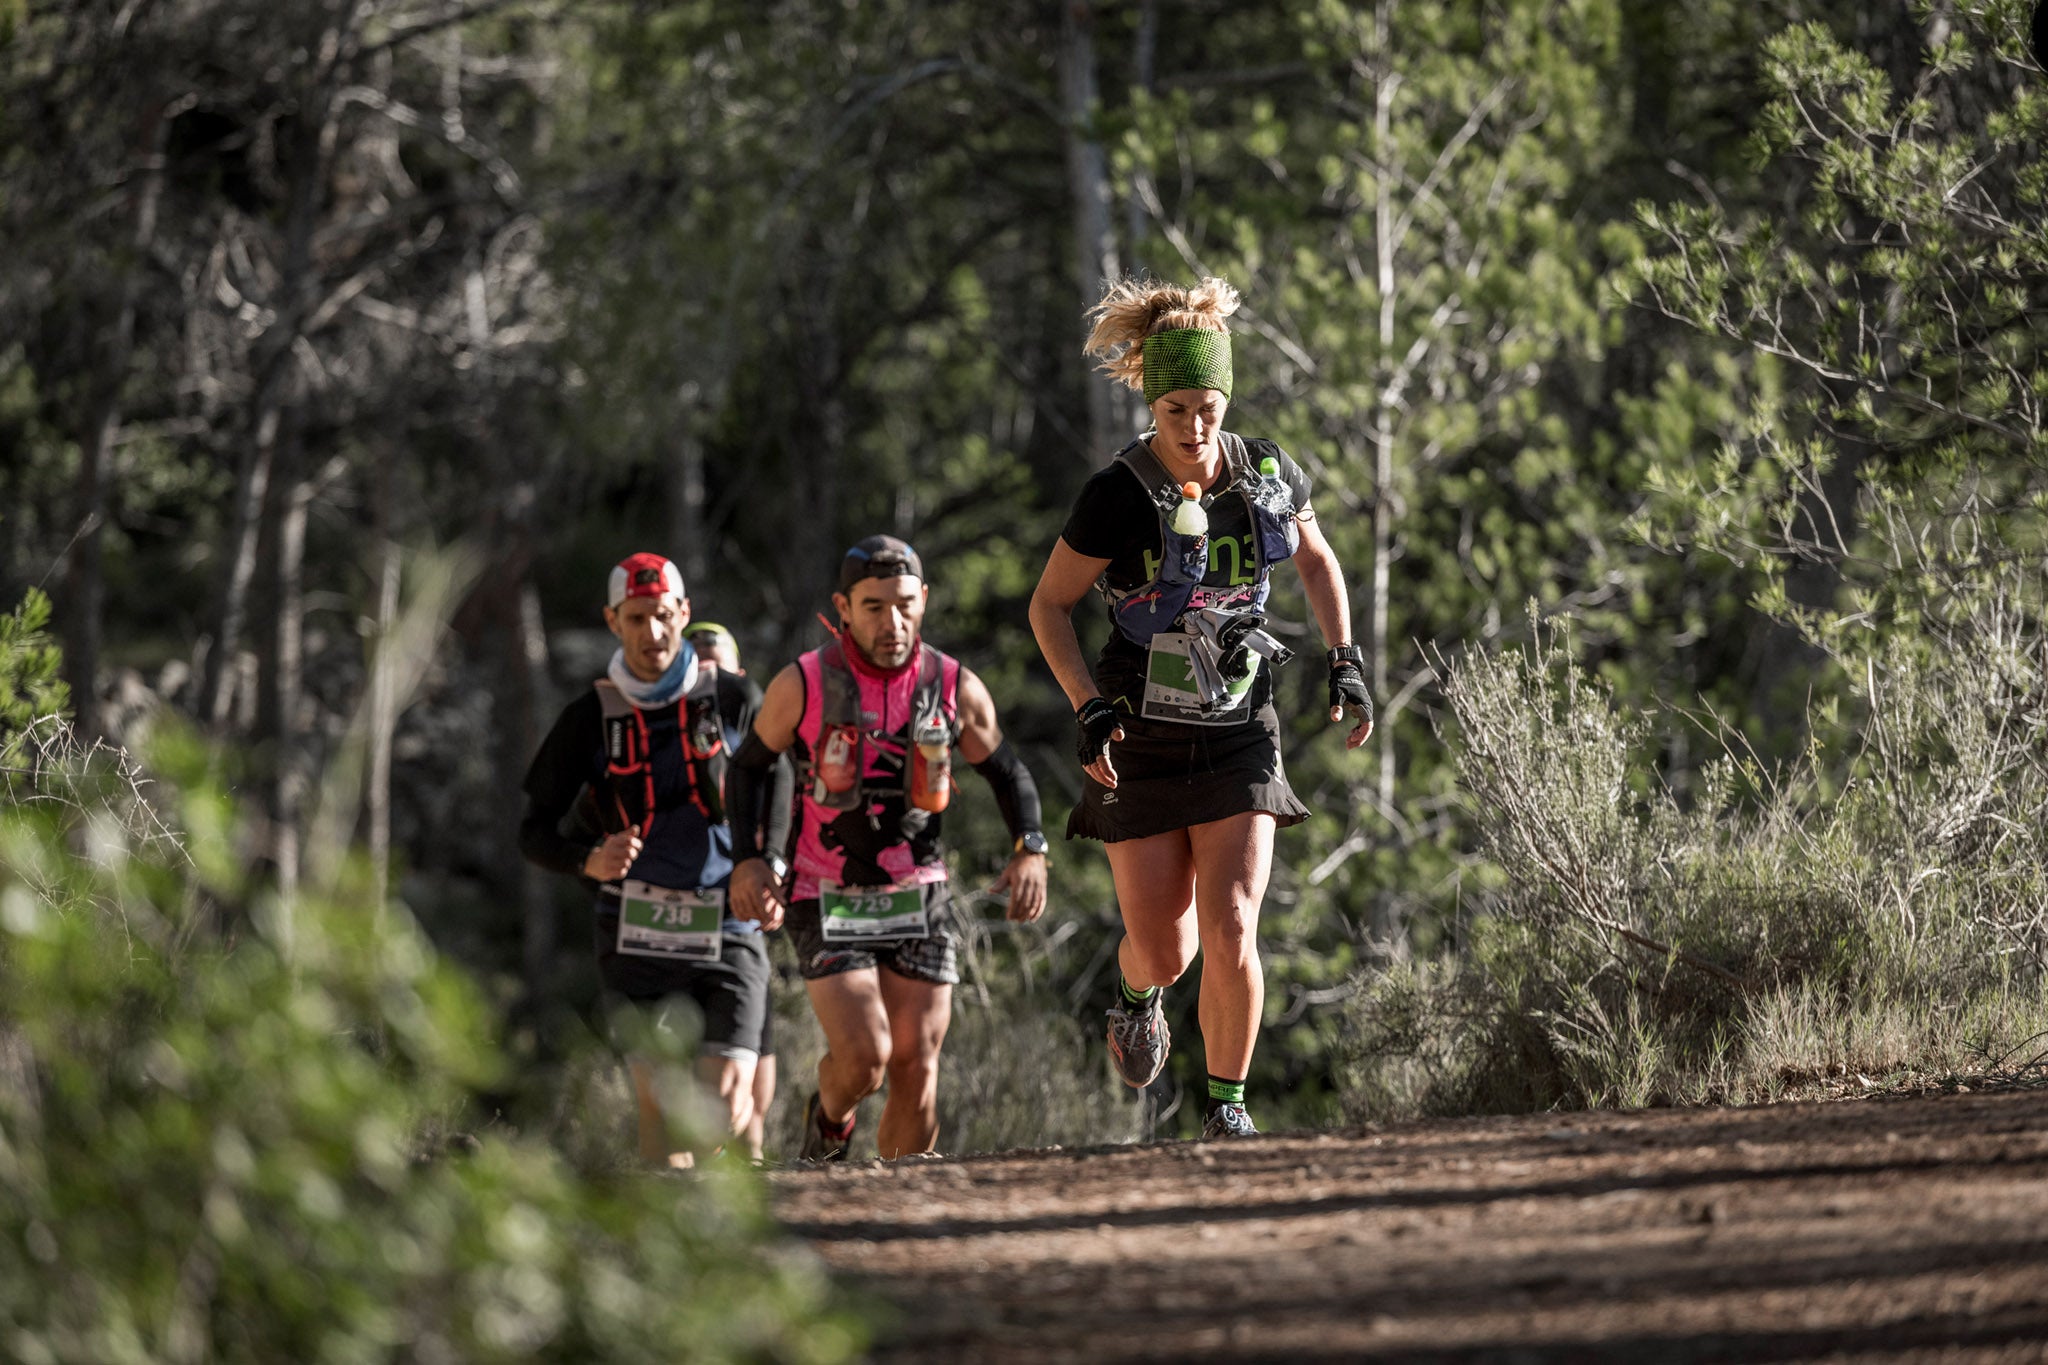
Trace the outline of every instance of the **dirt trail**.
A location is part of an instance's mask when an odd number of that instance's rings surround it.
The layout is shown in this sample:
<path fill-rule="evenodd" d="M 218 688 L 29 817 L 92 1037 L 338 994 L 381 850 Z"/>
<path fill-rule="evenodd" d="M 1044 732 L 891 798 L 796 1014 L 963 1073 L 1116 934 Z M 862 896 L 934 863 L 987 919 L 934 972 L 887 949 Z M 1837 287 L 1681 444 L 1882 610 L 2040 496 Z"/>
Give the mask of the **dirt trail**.
<path fill-rule="evenodd" d="M 835 1270 L 900 1305 L 901 1317 L 876 1358 L 949 1362 L 1137 1359 L 1473 1361 L 2048 1361 L 2048 1092 L 2037 1089 L 1754 1108 L 1524 1116 L 1206 1144 L 1061 1150 L 781 1173 L 773 1178 L 778 1212 Z"/>

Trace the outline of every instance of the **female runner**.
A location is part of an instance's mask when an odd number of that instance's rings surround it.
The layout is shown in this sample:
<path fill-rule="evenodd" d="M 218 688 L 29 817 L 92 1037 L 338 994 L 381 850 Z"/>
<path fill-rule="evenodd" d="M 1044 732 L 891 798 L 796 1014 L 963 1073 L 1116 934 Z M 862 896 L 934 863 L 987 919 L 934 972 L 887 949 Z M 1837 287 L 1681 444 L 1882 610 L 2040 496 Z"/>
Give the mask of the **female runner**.
<path fill-rule="evenodd" d="M 1085 483 L 1045 567 L 1029 608 L 1035 638 L 1076 712 L 1079 758 L 1088 779 L 1066 834 L 1105 841 L 1124 924 L 1118 1004 L 1108 1012 L 1108 1047 L 1121 1079 L 1135 1088 L 1150 1084 L 1164 1066 L 1170 1042 L 1160 996 L 1203 953 L 1198 1012 L 1209 1074 L 1204 1138 L 1254 1135 L 1243 1097 L 1265 994 L 1255 932 L 1278 828 L 1308 818 L 1284 777 L 1269 668 L 1289 653 L 1261 629 L 1271 567 L 1292 557 L 1328 651 L 1330 720 L 1353 719 L 1346 747 L 1362 746 L 1372 731 L 1372 711 L 1339 563 L 1314 518 L 1307 475 L 1276 444 L 1223 430 L 1233 382 L 1227 319 L 1239 302 L 1231 285 L 1211 277 L 1191 289 L 1137 279 L 1117 282 L 1091 312 L 1095 325 L 1086 347 L 1113 377 L 1142 392 L 1155 425 Z M 1098 583 L 1110 601 L 1114 630 L 1091 672 L 1073 627 L 1072 609 Z"/>

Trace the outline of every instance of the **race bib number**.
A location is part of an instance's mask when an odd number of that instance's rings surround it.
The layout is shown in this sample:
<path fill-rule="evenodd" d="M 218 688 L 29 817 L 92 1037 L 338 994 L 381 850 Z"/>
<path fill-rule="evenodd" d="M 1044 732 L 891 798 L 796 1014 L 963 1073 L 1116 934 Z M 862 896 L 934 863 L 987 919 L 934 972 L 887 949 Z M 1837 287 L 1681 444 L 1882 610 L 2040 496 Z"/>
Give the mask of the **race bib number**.
<path fill-rule="evenodd" d="M 820 883 L 820 908 L 823 939 L 832 942 L 930 938 L 923 886 L 843 887 Z"/>
<path fill-rule="evenodd" d="M 1249 696 L 1257 671 L 1256 665 L 1240 681 L 1224 683 L 1229 700 L 1228 706 L 1213 712 L 1203 711 L 1190 657 L 1194 637 L 1184 632 L 1163 632 L 1153 637 L 1148 658 L 1146 679 L 1140 711 L 1145 718 L 1200 725 L 1231 725 L 1243 722 L 1249 714 Z"/>
<path fill-rule="evenodd" d="M 622 883 L 617 951 L 621 954 L 700 962 L 718 962 L 721 958 L 721 927 L 725 894 L 719 890 L 676 890 L 629 879 Z"/>

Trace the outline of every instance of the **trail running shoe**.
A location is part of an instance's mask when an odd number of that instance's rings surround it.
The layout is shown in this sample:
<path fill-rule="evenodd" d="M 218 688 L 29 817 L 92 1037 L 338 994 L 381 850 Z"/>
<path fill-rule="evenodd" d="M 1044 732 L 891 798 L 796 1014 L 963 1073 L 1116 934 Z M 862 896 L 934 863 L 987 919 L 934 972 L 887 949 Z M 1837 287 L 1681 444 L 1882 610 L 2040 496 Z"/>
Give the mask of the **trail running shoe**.
<path fill-rule="evenodd" d="M 843 1133 L 837 1136 L 828 1136 L 821 1128 L 817 1093 L 813 1092 L 806 1098 L 802 1123 L 803 1136 L 798 1160 L 811 1163 L 842 1162 L 846 1157 L 854 1125 L 849 1121 Z"/>
<path fill-rule="evenodd" d="M 1257 1136 L 1258 1132 L 1249 1116 L 1245 1105 L 1237 1103 L 1223 1103 L 1209 1110 L 1201 1135 L 1203 1140 Z"/>
<path fill-rule="evenodd" d="M 1144 1088 L 1161 1073 L 1170 1051 L 1170 1032 L 1162 1014 L 1162 992 L 1156 992 L 1149 1003 L 1136 1009 L 1112 1008 L 1107 1011 L 1107 1044 L 1114 1065 L 1121 1079 L 1132 1088 Z"/>

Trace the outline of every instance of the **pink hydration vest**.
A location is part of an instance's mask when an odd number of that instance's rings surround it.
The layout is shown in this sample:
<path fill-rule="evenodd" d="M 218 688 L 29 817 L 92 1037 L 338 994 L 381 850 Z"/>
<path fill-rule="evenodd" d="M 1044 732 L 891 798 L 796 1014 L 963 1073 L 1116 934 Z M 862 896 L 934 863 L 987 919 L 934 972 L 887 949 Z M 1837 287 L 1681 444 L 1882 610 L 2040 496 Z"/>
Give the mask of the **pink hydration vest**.
<path fill-rule="evenodd" d="M 910 809 L 906 796 L 912 723 L 921 689 L 934 691 L 950 733 L 958 734 L 958 661 L 921 642 L 917 658 L 891 673 L 880 673 L 850 649 L 836 642 L 800 656 L 797 662 L 805 688 L 804 711 L 796 729 L 806 763 L 799 779 L 799 831 L 794 861 L 793 900 L 817 898 L 821 881 L 842 885 L 922 885 L 948 879 L 938 841 L 940 816 Z M 861 741 L 860 797 L 850 810 L 820 804 L 814 770 L 826 728 L 835 725 L 858 725 Z"/>

